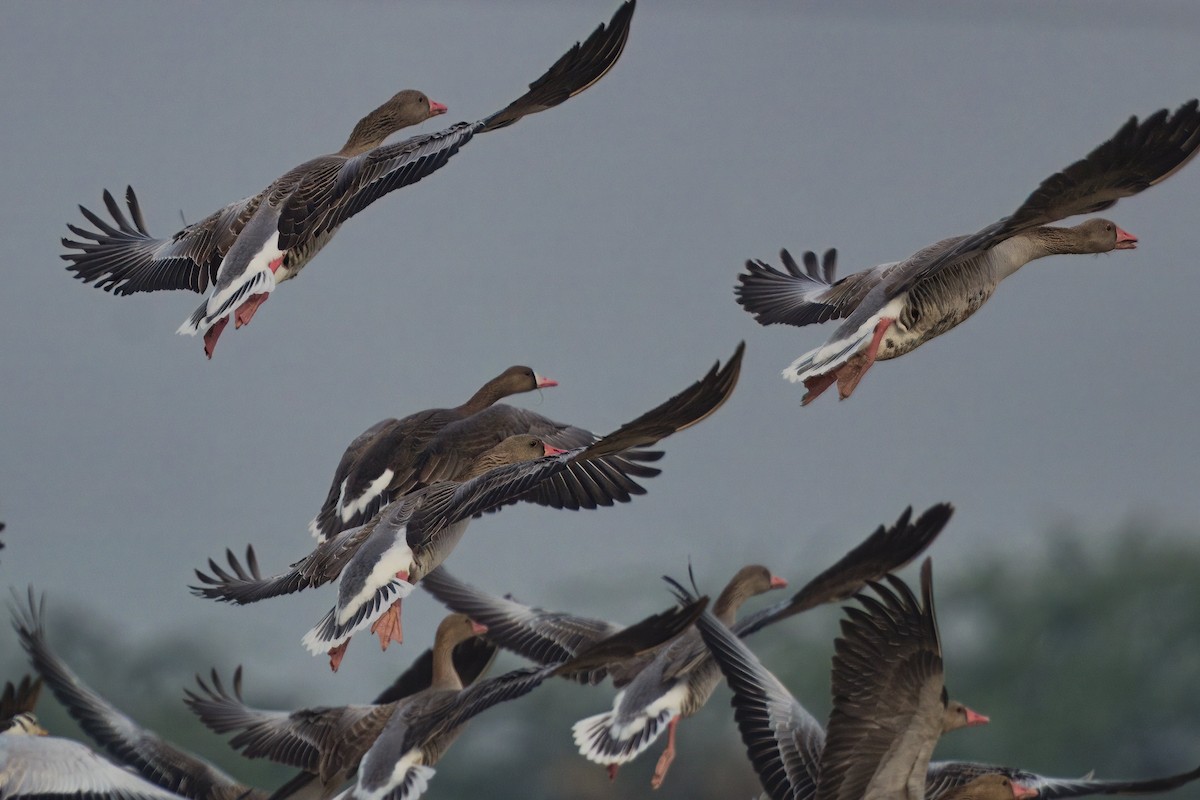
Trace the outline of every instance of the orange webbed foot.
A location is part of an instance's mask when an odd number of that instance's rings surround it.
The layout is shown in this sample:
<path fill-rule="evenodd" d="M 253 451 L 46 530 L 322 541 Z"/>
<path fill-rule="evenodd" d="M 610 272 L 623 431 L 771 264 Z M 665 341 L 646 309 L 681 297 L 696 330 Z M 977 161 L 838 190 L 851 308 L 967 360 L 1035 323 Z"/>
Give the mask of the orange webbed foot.
<path fill-rule="evenodd" d="M 379 619 L 372 624 L 370 631 L 378 636 L 381 650 L 386 650 L 389 644 L 393 641 L 399 644 L 403 642 L 403 635 L 401 617 L 401 600 L 396 600 Z"/>
<path fill-rule="evenodd" d="M 344 656 L 350 642 L 349 638 L 340 645 L 328 651 L 331 670 L 336 673 Z"/>

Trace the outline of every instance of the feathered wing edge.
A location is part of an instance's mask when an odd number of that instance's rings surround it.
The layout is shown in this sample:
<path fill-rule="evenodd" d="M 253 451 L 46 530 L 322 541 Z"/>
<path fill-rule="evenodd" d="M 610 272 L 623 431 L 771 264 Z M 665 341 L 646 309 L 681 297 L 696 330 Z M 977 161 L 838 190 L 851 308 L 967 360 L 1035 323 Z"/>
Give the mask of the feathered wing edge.
<path fill-rule="evenodd" d="M 529 86 L 529 91 L 503 109 L 482 120 L 479 131 L 487 132 L 509 126 L 526 116 L 551 108 L 582 92 L 597 82 L 615 66 L 627 42 L 637 0 L 629 0 L 618 8 L 608 25 L 601 24 L 585 41 L 578 43 L 559 59 L 540 77 Z"/>
<path fill-rule="evenodd" d="M 12 606 L 13 624 L 22 645 L 35 668 L 70 715 L 90 737 L 117 761 L 133 768 L 144 778 L 161 788 L 188 798 L 201 800 L 218 795 L 231 797 L 243 796 L 248 800 L 266 797 L 264 793 L 241 784 L 208 762 L 168 742 L 150 731 L 139 726 L 84 683 L 53 651 L 46 640 L 44 624 L 44 598 L 40 600 L 30 586 L 26 605 L 15 601 Z"/>
<path fill-rule="evenodd" d="M 880 581 L 889 573 L 897 572 L 924 552 L 936 540 L 954 512 L 950 503 L 939 503 L 929 508 L 916 520 L 912 521 L 912 506 L 907 508 L 891 527 L 881 525 L 868 537 L 833 565 L 811 580 L 792 597 L 744 617 L 733 627 L 738 636 L 744 637 L 780 620 L 826 603 L 849 599 L 872 581 Z"/>

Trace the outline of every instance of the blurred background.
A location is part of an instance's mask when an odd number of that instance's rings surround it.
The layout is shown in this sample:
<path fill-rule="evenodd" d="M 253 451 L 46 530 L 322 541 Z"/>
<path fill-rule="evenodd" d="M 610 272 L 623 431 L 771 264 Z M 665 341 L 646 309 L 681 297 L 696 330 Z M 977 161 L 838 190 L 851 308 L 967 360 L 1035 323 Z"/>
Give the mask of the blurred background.
<path fill-rule="evenodd" d="M 744 259 L 837 246 L 844 272 L 900 258 L 942 237 L 974 230 L 1011 211 L 1043 178 L 1086 154 L 1131 116 L 1176 107 L 1199 92 L 1195 3 L 1037 2 L 929 4 L 642 1 L 623 60 L 602 82 L 563 106 L 472 142 L 441 171 L 365 210 L 243 330 L 227 330 L 211 363 L 198 340 L 172 334 L 201 299 L 184 293 L 115 298 L 73 281 L 57 256 L 78 204 L 101 209 L 100 191 L 136 187 L 150 232 L 163 237 L 342 142 L 357 119 L 402 88 L 418 88 L 451 108 L 446 121 L 481 118 L 512 100 L 566 49 L 612 15 L 616 2 L 144 3 L 10 5 L 0 32 L 1 147 L 8 156 L 0 197 L 7 279 L 0 297 L 0 519 L 6 522 L 0 582 L 47 592 L 51 640 L 89 682 L 141 721 L 213 757 L 229 752 L 176 702 L 192 673 L 245 664 L 247 700 L 267 708 L 366 701 L 427 645 L 441 609 L 420 592 L 405 607 L 407 644 L 383 653 L 363 638 L 334 677 L 298 640 L 334 601 L 331 588 L 235 609 L 189 596 L 194 567 L 253 542 L 265 571 L 279 571 L 311 548 L 307 531 L 346 443 L 378 419 L 461 402 L 506 365 L 524 362 L 561 384 L 511 401 L 602 434 L 642 413 L 748 342 L 740 389 L 718 415 L 664 444 L 663 471 L 631 505 L 578 514 L 523 506 L 475 523 L 449 565 L 464 580 L 542 606 L 632 622 L 669 602 L 658 575 L 683 575 L 690 558 L 702 587 L 715 592 L 745 562 L 762 562 L 797 586 L 908 506 L 953 501 L 957 514 L 933 550 L 950 688 L 994 723 L 947 739 L 937 754 L 1004 762 L 1052 774 L 1145 775 L 1194 767 L 1200 748 L 1194 681 L 1200 672 L 1196 397 L 1200 375 L 1194 349 L 1196 166 L 1106 213 L 1141 239 L 1137 251 L 1036 261 L 967 324 L 908 356 L 876 367 L 847 403 L 826 395 L 806 409 L 778 371 L 829 334 L 829 329 L 761 328 L 733 302 L 732 286 Z M 610 706 L 611 690 L 554 685 L 479 719 L 442 762 L 429 796 L 454 797 L 484 783 L 489 797 L 649 797 L 650 753 L 608 786 L 602 770 L 571 754 L 570 723 Z M 680 754 L 661 797 L 749 797 L 756 788 L 722 694 L 679 731 Z M 751 644 L 818 717 L 824 716 L 836 610 L 823 610 L 758 635 Z M 24 667 L 15 638 L 0 636 L 0 664 L 14 680 Z M 232 771 L 270 783 L 245 762 Z"/>

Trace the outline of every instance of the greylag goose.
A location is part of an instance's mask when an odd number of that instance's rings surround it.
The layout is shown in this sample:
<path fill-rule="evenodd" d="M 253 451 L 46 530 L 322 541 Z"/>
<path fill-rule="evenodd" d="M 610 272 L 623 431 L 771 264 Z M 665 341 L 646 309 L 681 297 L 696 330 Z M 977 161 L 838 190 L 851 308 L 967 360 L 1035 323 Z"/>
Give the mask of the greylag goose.
<path fill-rule="evenodd" d="M 399 419 L 391 418 L 380 421 L 356 437 L 343 453 L 323 505 L 309 524 L 310 533 L 321 542 L 345 529 L 363 524 L 384 505 L 394 499 L 394 479 L 409 472 L 413 461 L 424 445 L 439 431 L 450 423 L 476 415 L 506 397 L 519 393 L 557 386 L 557 381 L 543 376 L 526 366 L 514 365 L 485 383 L 464 403 L 456 407 L 427 409 Z"/>
<path fill-rule="evenodd" d="M 82 682 L 69 667 L 56 656 L 46 640 L 44 626 L 44 599 L 39 602 L 30 588 L 27 606 L 13 605 L 13 624 L 34 668 L 50 686 L 55 695 L 84 730 L 112 757 L 164 791 L 196 800 L 265 800 L 267 793 L 243 785 L 210 763 L 176 746 L 136 724 Z"/>
<path fill-rule="evenodd" d="M 38 602 L 31 591 L 27 607 L 14 609 L 14 626 L 34 668 L 42 677 L 30 688 L 26 679 L 15 693 L 18 707 L 31 711 L 43 679 L 79 726 L 114 760 L 139 773 L 143 778 L 161 788 L 192 800 L 265 800 L 269 793 L 239 783 L 210 763 L 143 728 L 113 706 L 81 680 L 68 665 L 57 656 L 47 641 L 43 621 L 43 602 Z M 427 688 L 432 681 L 432 650 L 426 650 L 387 688 L 374 699 L 374 704 L 391 703 Z M 452 650 L 453 665 L 466 686 L 472 684 L 489 666 L 496 652 L 496 647 L 475 637 Z M 300 797 L 330 797 L 341 786 L 309 788 L 318 780 L 314 774 L 301 773 L 270 796 L 280 800 Z"/>
<path fill-rule="evenodd" d="M 495 597 L 449 575 L 443 567 L 424 577 L 421 585 L 452 610 L 465 613 L 489 626 L 488 638 L 503 647 L 543 665 L 570 657 L 583 645 L 619 630 L 618 626 L 605 621 L 526 606 L 510 598 Z M 932 543 L 948 520 L 952 510 L 946 503 L 931 507 L 914 522 L 909 508 L 890 529 L 882 526 L 828 570 L 820 574 L 789 599 L 752 614 L 734 626 L 739 635 L 745 635 L 815 605 L 848 597 L 870 580 L 907 565 Z M 631 663 L 614 663 L 579 678 L 594 684 L 611 674 L 615 687 L 653 699 L 654 691 L 644 688 L 658 672 L 648 657 Z M 698 662 L 692 668 L 692 690 L 698 704 L 691 714 L 706 702 L 719 679 L 714 669 Z M 656 717 L 650 725 L 654 730 L 637 739 L 638 752 L 649 746 L 667 727 Z M 615 772 L 615 762 L 601 761 L 610 764 L 610 773 Z M 682 647 L 683 637 L 672 647 Z"/>
<path fill-rule="evenodd" d="M 643 752 L 666 730 L 669 742 L 656 767 L 652 782 L 654 788 L 660 787 L 675 756 L 675 731 L 680 719 L 698 711 L 710 697 L 714 682 L 709 680 L 709 660 L 701 658 L 703 647 L 696 632 L 690 631 L 658 651 L 652 659 L 636 668 L 636 674 L 617 693 L 612 710 L 580 720 L 573 727 L 574 739 L 582 754 L 590 760 L 608 766 L 610 778 L 615 778 L 617 768 Z M 786 581 L 774 575 L 763 565 L 749 565 L 739 570 L 716 599 L 713 612 L 731 624 L 741 605 L 749 598 L 787 585 Z"/>
<path fill-rule="evenodd" d="M 705 600 L 655 615 L 586 649 L 570 662 L 516 670 L 466 687 L 445 655 L 454 643 L 486 631 L 485 627 L 460 614 L 451 614 L 439 625 L 434 646 L 432 683 L 429 688 L 397 702 L 382 705 L 305 709 L 290 713 L 262 711 L 245 706 L 241 700 L 240 679 L 235 679 L 235 695 L 227 694 L 215 676 L 212 689 L 201 681 L 201 694 L 189 692 L 187 702 L 204 723 L 218 733 L 238 732 L 230 744 L 249 758 L 265 757 L 318 775 L 327 785 L 358 770 L 357 782 L 340 798 L 386 797 L 392 800 L 411 800 L 421 795 L 434 773 L 433 766 L 465 728 L 470 719 L 496 703 L 521 697 L 553 675 L 591 669 L 614 658 L 630 657 L 670 639 L 686 629 L 707 604 Z"/>
<path fill-rule="evenodd" d="M 886 576 L 887 584 L 871 583 L 873 595 L 863 592 L 856 596 L 863 608 L 848 607 L 835 648 L 832 669 L 832 706 L 820 765 L 815 800 L 872 797 L 923 800 L 929 759 L 946 722 L 949 701 L 944 681 L 940 639 L 933 602 L 931 560 L 922 563 L 919 601 L 906 583 L 892 575 Z"/>
<path fill-rule="evenodd" d="M 34 679 L 26 674 L 18 684 L 14 684 L 10 681 L 6 683 L 3 691 L 0 695 L 0 727 L 5 727 L 18 715 L 24 713 L 31 713 L 35 711 L 43 683 L 41 678 Z"/>
<path fill-rule="evenodd" d="M 820 724 L 770 672 L 736 634 L 718 623 L 711 614 L 704 614 L 695 623 L 730 686 L 735 719 L 750 759 L 770 800 L 807 800 L 815 795 L 821 757 L 824 749 L 825 733 Z M 964 796 L 952 794 L 985 775 L 995 775 L 993 783 L 1006 778 L 1046 800 L 1102 794 L 1132 794 L 1157 793 L 1174 789 L 1200 777 L 1200 769 L 1178 775 L 1140 781 L 1107 781 L 1090 778 L 1074 779 L 1050 778 L 1015 768 L 966 762 L 936 762 L 929 765 L 926 778 L 925 800 L 944 800 Z M 972 723 L 963 706 L 952 702 L 943 721 L 943 733 Z"/>
<path fill-rule="evenodd" d="M 901 356 L 968 319 L 995 291 L 1001 281 L 1031 261 L 1051 254 L 1098 253 L 1134 248 L 1138 240 L 1109 220 L 1096 218 L 1067 229 L 1048 225 L 1068 217 L 1099 212 L 1170 177 L 1194 157 L 1200 145 L 1200 110 L 1193 99 L 1171 114 L 1164 108 L 1139 122 L 1135 116 L 1083 159 L 1046 179 L 1015 212 L 973 234 L 945 239 L 923 249 L 903 261 L 885 264 L 835 280 L 836 251 L 828 251 L 819 267 L 815 253 L 805 253 L 803 270 L 785 249 L 781 254 L 786 273 L 758 260 L 748 261 L 735 289 L 738 302 L 763 325 L 781 323 L 800 326 L 845 318 L 826 343 L 795 360 L 782 374 L 788 381 L 805 383 L 803 403 L 807 404 L 836 382 L 841 399 L 848 398 L 872 363 Z"/>
<path fill-rule="evenodd" d="M 558 384 L 524 367 L 511 367 L 505 380 L 494 379 L 465 404 L 453 409 L 431 409 L 397 420 L 385 420 L 355 439 L 343 456 L 323 506 L 309 527 L 320 543 L 345 529 L 366 523 L 385 504 L 426 485 L 443 480 L 464 481 L 477 457 L 509 436 L 528 433 L 557 448 L 571 449 L 592 444 L 598 437 L 583 428 L 558 423 L 534 412 L 494 402 L 505 394 Z M 660 471 L 643 463 L 658 460 L 663 453 L 638 449 L 622 455 L 580 462 L 539 486 L 523 500 L 569 510 L 592 509 L 628 500 L 646 491 L 633 479 L 654 477 Z"/>
<path fill-rule="evenodd" d="M 1166 777 L 1140 780 L 1101 780 L 1090 776 L 1079 778 L 1054 778 L 1011 767 L 963 762 L 935 762 L 930 764 L 926 785 L 926 800 L 948 800 L 952 792 L 982 775 L 997 774 L 1034 790 L 1041 800 L 1058 800 L 1098 795 L 1134 795 L 1155 794 L 1173 790 L 1200 778 L 1200 768 Z"/>
<path fill-rule="evenodd" d="M 463 536 L 472 516 L 459 514 L 453 507 L 455 493 L 461 483 L 444 481 L 441 492 L 416 492 L 381 510 L 376 521 L 363 527 L 371 531 L 340 571 L 337 603 L 305 636 L 301 642 L 315 655 L 328 653 L 332 670 L 336 671 L 353 634 L 366 627 L 378 635 L 383 650 L 392 641 L 403 642 L 400 612 L 402 599 L 410 593 L 415 583 L 447 558 Z M 509 437 L 477 458 L 463 483 L 468 483 L 508 466 L 567 453 L 526 435 Z M 418 522 L 423 513 L 432 510 L 433 522 L 422 530 Z"/>
<path fill-rule="evenodd" d="M 48 736 L 31 712 L 24 712 L 13 718 L 8 726 L 0 732 L 0 800 L 180 800 L 179 796 L 164 790 L 121 768 L 106 761 L 82 744 L 71 740 Z"/>
<path fill-rule="evenodd" d="M 252 550 L 248 550 L 246 568 L 227 550 L 230 573 L 209 559 L 212 575 L 196 571 L 202 586 L 192 587 L 199 596 L 242 604 L 318 586 L 340 578 L 338 604 L 305 638 L 305 644 L 313 653 L 328 652 L 335 671 L 352 633 L 369 626 L 379 635 L 382 647 L 401 639 L 400 602 L 423 576 L 441 564 L 453 549 L 473 516 L 521 497 L 542 483 L 578 464 L 621 454 L 632 448 L 645 447 L 705 419 L 724 403 L 736 385 L 745 344 L 741 344 L 723 368 L 719 362 L 699 382 L 593 444 L 542 457 L 557 450 L 528 435 L 513 436 L 475 460 L 478 473 L 463 481 L 442 481 L 430 484 L 384 507 L 367 525 L 345 531 L 321 545 L 285 573 L 265 579 L 260 575 Z"/>
<path fill-rule="evenodd" d="M 205 353 L 210 359 L 220 334 L 232 316 L 237 327 L 247 324 L 278 283 L 293 278 L 349 218 L 389 192 L 414 183 L 445 165 L 474 135 L 509 126 L 525 116 L 551 108 L 592 86 L 615 65 L 627 41 L 635 0 L 629 0 L 619 8 L 608 25 L 600 25 L 589 38 L 568 51 L 514 103 L 476 122 L 461 122 L 437 132 L 386 145 L 384 141 L 395 132 L 448 110 L 416 90 L 404 90 L 359 121 L 340 151 L 310 160 L 292 169 L 257 194 L 231 204 L 166 239 L 156 239 L 147 232 L 139 202 L 131 187 L 127 189 L 128 218 L 109 191 L 102 196 L 112 222 L 81 206 L 80 211 L 96 230 L 72 225 L 67 226 L 80 240 L 62 239 L 68 268 L 78 279 L 119 295 L 162 290 L 186 289 L 211 295 L 177 331 L 185 335 L 204 334 Z"/>

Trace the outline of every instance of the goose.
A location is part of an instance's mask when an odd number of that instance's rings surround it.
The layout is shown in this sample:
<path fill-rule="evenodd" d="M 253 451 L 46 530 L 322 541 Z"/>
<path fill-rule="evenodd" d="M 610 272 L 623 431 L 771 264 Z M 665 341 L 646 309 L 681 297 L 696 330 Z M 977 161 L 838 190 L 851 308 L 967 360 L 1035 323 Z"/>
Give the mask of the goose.
<path fill-rule="evenodd" d="M 585 645 L 621 629 L 611 622 L 528 606 L 509 597 L 499 598 L 453 577 L 443 566 L 424 577 L 421 586 L 454 612 L 465 613 L 489 627 L 487 638 L 504 648 L 542 665 L 568 659 Z M 742 636 L 818 604 L 850 596 L 867 581 L 906 565 L 932 543 L 949 519 L 952 509 L 947 503 L 934 506 L 913 522 L 909 508 L 891 528 L 880 527 L 836 564 L 812 580 L 792 597 L 744 618 L 735 628 Z M 650 678 L 661 670 L 650 657 L 628 662 L 614 662 L 577 678 L 592 685 L 611 675 L 614 686 L 630 695 L 645 697 L 650 706 L 663 696 L 661 679 L 656 685 Z M 687 672 L 696 707 L 691 714 L 705 703 L 716 685 L 717 674 L 699 658 Z M 668 728 L 657 714 L 644 729 L 644 737 L 635 737 L 638 752 L 644 751 Z M 619 762 L 604 761 L 614 774 Z M 686 637 L 681 637 L 673 647 L 682 647 Z"/>
<path fill-rule="evenodd" d="M 764 788 L 764 800 L 805 800 L 814 797 L 826 735 L 820 724 L 761 662 L 739 637 L 706 612 L 695 623 L 733 693 L 731 700 L 736 722 L 749 757 Z M 1012 767 L 957 761 L 931 762 L 926 775 L 925 800 L 950 800 L 971 797 L 969 793 L 954 794 L 978 779 L 991 775 L 993 785 L 1006 779 L 1045 800 L 1105 794 L 1142 794 L 1169 791 L 1200 777 L 1200 769 L 1163 778 L 1138 781 L 1116 781 L 1052 778 Z M 953 713 L 943 718 L 943 733 L 964 726 L 965 719 L 955 707 Z"/>
<path fill-rule="evenodd" d="M 6 682 L 4 689 L 0 696 L 0 727 L 7 726 L 18 715 L 24 713 L 31 713 L 35 711 L 43 684 L 42 679 L 26 675 L 21 679 L 20 683 L 15 684 L 10 681 Z"/>
<path fill-rule="evenodd" d="M 323 505 L 309 524 L 309 530 L 319 543 L 347 528 L 364 524 L 384 505 L 394 499 L 393 479 L 408 474 L 416 454 L 439 431 L 450 423 L 477 415 L 503 398 L 519 393 L 558 386 L 557 381 L 543 376 L 526 366 L 514 365 L 487 381 L 464 403 L 456 407 L 426 409 L 399 419 L 391 418 L 380 421 L 357 436 L 344 451 Z"/>
<path fill-rule="evenodd" d="M 252 549 L 247 549 L 246 567 L 227 549 L 228 571 L 209 559 L 211 574 L 196 570 L 201 585 L 191 587 L 195 595 L 242 604 L 318 586 L 340 578 L 338 605 L 304 637 L 303 643 L 313 654 L 329 653 L 331 668 L 336 671 L 352 634 L 368 626 L 379 636 L 382 649 L 393 641 L 402 641 L 399 604 L 421 578 L 445 560 L 461 538 L 472 516 L 519 498 L 576 465 L 621 454 L 633 448 L 649 446 L 710 416 L 727 400 L 736 385 L 745 346 L 742 342 L 724 367 L 718 361 L 704 377 L 674 397 L 590 445 L 561 452 L 530 435 L 511 437 L 475 460 L 479 472 L 463 481 L 442 481 L 428 485 L 384 507 L 368 524 L 339 533 L 280 575 L 262 578 Z"/>
<path fill-rule="evenodd" d="M 751 756 L 770 797 L 812 796 L 818 800 L 870 797 L 918 800 L 925 798 L 925 777 L 932 749 L 943 732 L 987 722 L 949 698 L 943 679 L 940 641 L 933 603 L 931 559 L 922 563 L 920 602 L 906 583 L 890 574 L 884 577 L 887 583 L 869 582 L 871 593 L 861 592 L 855 596 L 863 608 L 847 607 L 840 637 L 836 640 L 832 672 L 833 703 L 826 736 L 821 737 L 819 724 L 782 689 L 774 679 L 767 684 L 772 692 L 771 712 L 781 718 L 781 760 L 787 764 L 784 775 L 763 772 L 773 759 L 768 749 L 757 746 Z M 954 790 L 945 800 L 1021 800 L 1035 796 L 1036 792 L 1002 776 L 982 776 Z M 739 640 L 723 633 L 715 619 L 698 622 L 704 641 L 717 651 Z M 739 693 L 734 698 L 747 704 L 736 713 L 745 740 L 752 705 L 762 706 L 762 698 Z M 790 738 L 782 729 L 788 725 L 798 733 Z M 781 792 L 794 780 L 797 790 Z"/>
<path fill-rule="evenodd" d="M 35 669 L 75 720 L 112 758 L 137 772 L 143 779 L 171 794 L 201 800 L 264 800 L 268 794 L 244 785 L 210 763 L 180 748 L 138 725 L 86 685 L 51 649 L 46 639 L 44 623 L 44 597 L 39 600 L 31 586 L 25 605 L 13 604 L 13 624 L 19 639 Z"/>
<path fill-rule="evenodd" d="M 193 800 L 265 800 L 270 796 L 280 800 L 321 797 L 326 799 L 342 787 L 340 780 L 333 787 L 319 785 L 315 775 L 301 772 L 273 794 L 240 783 L 209 762 L 144 729 L 83 682 L 73 670 L 54 652 L 46 637 L 44 622 L 44 600 L 38 601 L 31 590 L 26 607 L 14 606 L 14 626 L 22 645 L 40 677 L 33 687 L 41 687 L 43 679 L 79 726 L 113 759 L 162 789 Z M 388 687 L 373 700 L 375 704 L 391 703 L 427 688 L 432 680 L 432 650 L 426 650 Z M 452 649 L 453 665 L 466 686 L 472 683 L 489 667 L 496 653 L 496 647 L 476 637 Z M 21 706 L 31 710 L 37 692 L 16 690 Z"/>
<path fill-rule="evenodd" d="M 598 82 L 616 63 L 627 41 L 635 0 L 629 0 L 618 9 L 611 20 L 565 54 L 516 101 L 478 122 L 460 122 L 436 133 L 412 137 L 393 144 L 383 144 L 392 133 L 446 112 L 446 106 L 413 89 L 402 91 L 360 120 L 339 152 L 312 159 L 288 171 L 256 195 L 239 200 L 162 240 L 148 234 L 138 199 L 130 186 L 125 195 L 128 217 L 107 189 L 102 196 L 112 222 L 80 205 L 80 211 L 94 229 L 68 224 L 76 239 L 62 238 L 68 268 L 77 279 L 118 295 L 152 291 L 185 289 L 210 295 L 176 331 L 186 335 L 203 334 L 205 355 L 211 359 L 220 335 L 232 317 L 236 329 L 248 323 L 278 284 L 296 276 L 347 220 L 390 191 L 415 183 L 445 165 L 474 135 L 510 126 L 525 116 L 554 107 Z"/>
<path fill-rule="evenodd" d="M 368 797 L 412 800 L 423 793 L 434 773 L 433 767 L 473 717 L 497 703 L 523 696 L 553 675 L 590 669 L 613 658 L 631 657 L 683 632 L 706 606 L 705 599 L 657 614 L 585 649 L 573 660 L 547 666 L 519 669 L 466 687 L 445 655 L 452 643 L 486 632 L 486 627 L 461 614 L 449 614 L 438 627 L 433 650 L 433 675 L 430 687 L 398 702 L 382 705 L 304 709 L 291 713 L 262 711 L 245 706 L 241 698 L 240 677 L 235 677 L 235 694 L 226 693 L 214 671 L 212 688 L 201 681 L 199 693 L 188 692 L 187 703 L 206 725 L 218 733 L 238 732 L 230 744 L 250 758 L 264 757 L 319 775 L 330 784 L 336 775 L 358 774 L 354 785 L 339 796 L 345 800 Z"/>
<path fill-rule="evenodd" d="M 371 531 L 347 561 L 339 576 L 337 604 L 304 637 L 302 642 L 313 655 L 328 653 L 331 668 L 336 672 L 354 633 L 366 627 L 379 636 L 381 648 L 385 650 L 390 642 L 403 642 L 400 616 L 401 602 L 428 571 L 441 564 L 460 541 L 471 519 L 453 508 L 455 494 L 461 483 L 449 481 L 433 485 L 430 491 L 418 491 L 384 508 L 373 523 L 363 527 Z M 484 477 L 507 466 L 567 453 L 532 436 L 519 435 L 508 438 L 479 456 L 462 483 Z M 432 521 L 423 531 L 419 523 L 423 512 L 431 512 Z"/>
<path fill-rule="evenodd" d="M 833 699 L 817 783 L 816 800 L 870 796 L 922 800 L 925 793 L 925 778 L 932 753 L 945 725 L 950 703 L 944 681 L 940 638 L 933 601 L 932 562 L 927 556 L 920 571 L 920 601 L 905 582 L 889 573 L 885 583 L 869 583 L 872 594 L 863 591 L 856 596 L 862 608 L 847 607 L 833 657 L 831 689 Z M 1033 796 L 1020 794 L 1014 786 L 1014 797 Z"/>
<path fill-rule="evenodd" d="M 426 485 L 443 480 L 464 481 L 477 457 L 509 436 L 529 433 L 562 450 L 591 444 L 598 438 L 588 430 L 554 421 L 532 411 L 494 402 L 506 393 L 558 385 L 525 367 L 511 367 L 505 374 L 488 383 L 465 404 L 452 409 L 431 409 L 397 420 L 385 420 L 357 437 L 344 453 L 322 508 L 308 527 L 320 543 L 346 529 L 366 523 L 383 505 Z M 636 450 L 596 461 L 582 461 L 544 484 L 524 499 L 547 506 L 575 510 L 595 508 L 628 501 L 646 490 L 634 479 L 654 477 L 660 470 L 645 465 L 662 457 L 661 451 Z"/>
<path fill-rule="evenodd" d="M 121 768 L 106 761 L 81 743 L 48 735 L 32 712 L 23 712 L 16 715 L 0 733 L 0 800 L 63 800 L 85 798 L 112 800 L 180 800 L 180 796 L 164 790 Z"/>
<path fill-rule="evenodd" d="M 763 325 L 781 323 L 799 326 L 844 319 L 825 344 L 802 355 L 781 373 L 789 382 L 802 382 L 807 390 L 802 402 L 805 406 L 836 382 L 841 400 L 849 397 L 874 361 L 896 358 L 955 327 L 977 311 L 1003 280 L 1031 261 L 1053 254 L 1101 253 L 1135 248 L 1139 239 L 1105 218 L 1094 218 L 1072 227 L 1049 227 L 1052 223 L 1073 216 L 1101 211 L 1170 177 L 1194 157 L 1200 145 L 1200 115 L 1197 100 L 1190 100 L 1172 113 L 1165 108 L 1139 121 L 1135 116 L 1083 159 L 1046 179 L 1012 214 L 972 234 L 948 238 L 924 248 L 902 261 L 884 264 L 835 280 L 837 254 L 830 249 L 819 266 L 814 252 L 804 253 L 802 269 L 785 249 L 781 254 L 785 272 L 759 260 L 748 261 L 735 289 L 736 300 Z"/>
<path fill-rule="evenodd" d="M 1019 783 L 1035 791 L 1041 800 L 1058 800 L 1098 795 L 1134 795 L 1157 794 L 1173 790 L 1200 778 L 1200 768 L 1165 777 L 1137 780 L 1105 780 L 1087 776 L 1079 778 L 1054 778 L 1012 767 L 964 762 L 932 762 L 927 775 L 926 790 L 928 800 L 950 800 L 953 791 L 984 775 L 998 775 Z"/>

